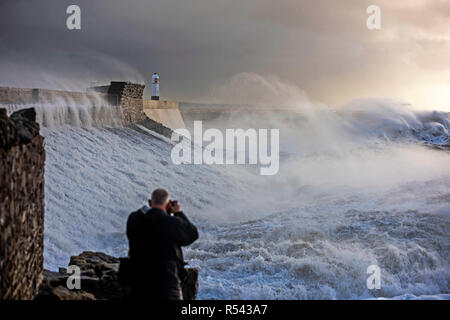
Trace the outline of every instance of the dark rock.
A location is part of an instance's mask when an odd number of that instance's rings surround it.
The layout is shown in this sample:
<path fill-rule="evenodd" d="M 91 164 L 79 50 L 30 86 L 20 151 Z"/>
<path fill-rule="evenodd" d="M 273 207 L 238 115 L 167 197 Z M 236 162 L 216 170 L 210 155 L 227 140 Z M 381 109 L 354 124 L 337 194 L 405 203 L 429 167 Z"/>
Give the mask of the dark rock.
<path fill-rule="evenodd" d="M 53 287 L 42 284 L 39 290 L 39 294 L 36 296 L 35 300 L 40 301 L 64 300 L 96 300 L 95 296 L 88 292 L 80 290 L 70 290 L 63 286 L 59 286 Z"/>
<path fill-rule="evenodd" d="M 27 121 L 35 122 L 36 120 L 36 113 L 34 108 L 25 108 L 27 109 L 22 109 L 15 112 L 11 115 L 11 117 L 14 121 L 17 118 L 23 118 L 29 120 Z"/>
<path fill-rule="evenodd" d="M 6 109 L 0 109 L 0 148 L 8 151 L 11 147 L 19 144 L 19 140 L 14 122 L 8 117 Z"/>
<path fill-rule="evenodd" d="M 63 274 L 67 273 L 67 268 L 62 268 L 61 266 L 58 270 L 59 273 L 65 273 Z"/>
<path fill-rule="evenodd" d="M 67 273 L 54 272 L 44 269 L 43 277 L 44 277 L 43 283 L 47 282 L 50 285 L 55 287 L 61 285 L 65 285 L 68 276 Z"/>
<path fill-rule="evenodd" d="M 21 143 L 26 143 L 32 140 L 31 139 L 39 134 L 39 125 L 36 121 L 36 113 L 33 107 L 32 108 L 24 109 L 17 111 L 12 114 L 10 118 L 15 124 L 16 129 Z"/>
<path fill-rule="evenodd" d="M 6 109 L 0 109 L 0 148 L 7 150 L 14 146 L 21 144 L 30 142 L 35 137 L 39 135 L 39 125 L 36 121 L 36 114 L 34 108 L 27 108 L 29 109 L 24 109 L 14 112 L 9 118 L 7 115 Z"/>
<path fill-rule="evenodd" d="M 40 288 L 38 297 L 35 299 L 45 299 L 49 300 L 53 299 L 62 300 L 67 299 L 82 300 L 90 298 L 89 294 L 98 299 L 116 300 L 121 299 L 129 299 L 130 288 L 121 285 L 118 280 L 119 259 L 105 254 L 101 252 L 94 252 L 86 251 L 79 255 L 71 257 L 69 265 L 75 265 L 81 268 L 81 290 L 68 290 L 66 285 L 69 274 L 44 270 L 44 281 Z M 187 277 L 182 288 L 184 300 L 195 300 L 198 289 L 198 271 L 194 268 L 187 268 Z M 60 271 L 66 271 L 66 268 L 60 268 Z"/>

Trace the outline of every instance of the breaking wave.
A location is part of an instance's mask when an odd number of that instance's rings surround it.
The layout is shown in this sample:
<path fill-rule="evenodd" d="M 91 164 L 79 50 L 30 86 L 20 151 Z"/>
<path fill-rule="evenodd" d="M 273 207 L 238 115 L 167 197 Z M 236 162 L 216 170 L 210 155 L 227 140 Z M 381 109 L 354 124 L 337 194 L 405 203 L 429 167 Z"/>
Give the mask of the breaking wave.
<path fill-rule="evenodd" d="M 78 104 L 74 102 L 69 104 L 60 102 L 62 103 L 45 103 L 27 104 L 25 108 L 35 108 L 36 114 L 36 120 L 42 127 L 53 128 L 64 125 L 70 125 L 76 127 L 117 127 L 122 126 L 121 114 L 121 110 L 119 106 L 113 106 L 100 102 L 96 104 L 88 103 L 82 104 Z M 8 113 L 10 114 L 17 110 L 24 108 L 24 105 L 0 105 L 0 107 L 5 107 Z"/>

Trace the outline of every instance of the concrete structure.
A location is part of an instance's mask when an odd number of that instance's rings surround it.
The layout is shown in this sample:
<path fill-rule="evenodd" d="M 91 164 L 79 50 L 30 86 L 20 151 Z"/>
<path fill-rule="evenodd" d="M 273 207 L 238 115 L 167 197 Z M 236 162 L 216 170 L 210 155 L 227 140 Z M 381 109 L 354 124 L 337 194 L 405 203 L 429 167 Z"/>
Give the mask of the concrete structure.
<path fill-rule="evenodd" d="M 46 103 L 55 103 L 80 104 L 89 103 L 93 105 L 103 103 L 107 101 L 110 103 L 115 104 L 118 100 L 118 96 L 110 97 L 107 93 L 89 91 L 86 93 L 82 92 L 66 91 L 43 89 L 39 89 L 0 87 L 0 103 L 7 104 L 23 104 Z"/>
<path fill-rule="evenodd" d="M 179 103 L 175 101 L 155 100 L 143 100 L 143 110 L 147 117 L 169 128 L 174 130 L 180 128 L 185 128 L 184 121 L 179 109 Z"/>
<path fill-rule="evenodd" d="M 199 120 L 216 125 L 218 120 L 231 126 L 236 124 L 244 116 L 248 121 L 249 117 L 262 118 L 269 116 L 273 119 L 279 119 L 284 122 L 286 118 L 297 120 L 300 113 L 298 109 L 292 108 L 276 108 L 265 106 L 193 103 L 159 100 L 159 75 L 155 73 L 152 77 L 152 100 L 144 100 L 143 95 L 145 86 L 128 82 L 113 81 L 108 85 L 99 86 L 88 88 L 87 93 L 39 89 L 29 89 L 0 87 L 0 103 L 11 104 L 54 103 L 88 103 L 94 105 L 105 103 L 121 107 L 119 111 L 124 124 L 136 123 L 143 120 L 147 117 L 171 129 L 190 127 L 195 120 Z"/>
<path fill-rule="evenodd" d="M 136 84 L 128 82 L 112 81 L 109 85 L 105 85 L 87 88 L 87 92 L 57 91 L 59 90 L 35 89 L 0 87 L 0 103 L 7 104 L 24 105 L 28 104 L 41 103 L 76 104 L 86 104 L 95 105 L 108 104 L 121 107 L 120 114 L 124 124 L 128 124 L 138 122 L 143 120 L 147 117 L 171 129 L 184 128 L 184 122 L 179 109 L 179 103 L 174 101 L 156 100 L 144 100 L 143 97 L 145 85 Z M 159 91 L 153 91 L 153 93 L 159 93 Z"/>
<path fill-rule="evenodd" d="M 95 105 L 108 104 L 116 106 L 121 106 L 122 115 L 121 116 L 124 124 L 134 123 L 145 119 L 145 115 L 143 112 L 143 94 L 145 86 L 138 84 L 127 82 L 113 81 L 108 85 L 88 88 L 86 92 L 61 91 L 57 90 L 39 89 L 18 88 L 0 87 L 0 103 L 7 104 L 34 104 L 38 103 L 63 104 L 84 104 Z"/>

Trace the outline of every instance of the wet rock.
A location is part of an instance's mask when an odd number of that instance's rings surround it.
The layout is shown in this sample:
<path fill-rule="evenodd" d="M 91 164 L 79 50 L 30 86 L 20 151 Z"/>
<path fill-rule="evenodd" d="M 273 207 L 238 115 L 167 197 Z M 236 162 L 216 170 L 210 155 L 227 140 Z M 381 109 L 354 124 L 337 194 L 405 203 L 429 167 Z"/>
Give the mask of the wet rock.
<path fill-rule="evenodd" d="M 39 125 L 36 121 L 36 113 L 33 107 L 32 108 L 24 109 L 15 112 L 8 118 L 6 109 L 0 109 L 0 148 L 7 150 L 14 146 L 30 142 L 35 137 L 39 135 Z"/>
<path fill-rule="evenodd" d="M 45 158 L 44 138 L 39 135 L 39 124 L 35 122 L 35 113 L 34 109 L 19 110 L 8 117 L 6 109 L 0 109 L 0 299 L 11 300 L 33 299 L 36 295 L 42 279 L 43 267 L 44 223 L 44 180 Z"/>
<path fill-rule="evenodd" d="M 44 279 L 39 288 L 39 292 L 35 299 L 36 300 L 96 300 L 95 296 L 91 293 L 87 292 L 83 290 L 69 290 L 66 285 L 68 276 L 66 273 L 53 272 L 48 270 L 44 270 Z"/>
<path fill-rule="evenodd" d="M 88 292 L 80 290 L 70 290 L 63 286 L 52 287 L 50 286 L 41 285 L 38 296 L 34 299 L 38 301 L 55 300 L 96 300 L 94 295 Z"/>
<path fill-rule="evenodd" d="M 71 256 L 69 266 L 74 265 L 79 266 L 81 273 L 81 285 L 80 290 L 69 290 L 66 285 L 69 275 L 66 268 L 60 268 L 60 272 L 44 271 L 44 280 L 39 290 L 39 295 L 35 298 L 39 300 L 45 299 L 50 300 L 63 300 L 68 299 L 75 300 L 98 299 L 116 300 L 123 299 L 129 299 L 130 295 L 130 288 L 120 284 L 118 279 L 119 259 L 105 254 L 101 252 L 94 252 L 86 251 L 77 256 Z M 184 283 L 183 288 L 183 296 L 185 300 L 195 300 L 198 289 L 198 271 L 194 268 L 187 268 L 187 278 Z"/>
<path fill-rule="evenodd" d="M 23 109 L 15 112 L 11 115 L 11 119 L 15 124 L 20 143 L 28 143 L 31 139 L 39 134 L 39 125 L 36 121 L 36 113 L 34 108 L 26 108 L 28 109 Z"/>

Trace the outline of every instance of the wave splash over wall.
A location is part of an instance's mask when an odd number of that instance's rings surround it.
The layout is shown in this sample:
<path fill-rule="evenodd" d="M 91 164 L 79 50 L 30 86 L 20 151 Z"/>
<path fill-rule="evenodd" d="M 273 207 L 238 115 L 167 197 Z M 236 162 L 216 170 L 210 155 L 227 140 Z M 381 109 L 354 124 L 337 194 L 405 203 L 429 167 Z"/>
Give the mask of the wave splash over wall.
<path fill-rule="evenodd" d="M 35 108 L 36 112 L 36 120 L 42 127 L 53 128 L 64 125 L 68 125 L 76 127 L 114 127 L 121 126 L 122 122 L 120 114 L 121 112 L 120 107 L 116 106 L 112 106 L 104 103 L 100 103 L 96 105 L 90 103 L 82 104 L 73 103 L 69 104 L 62 102 L 60 103 L 45 103 L 27 104 L 26 108 Z M 24 105 L 5 105 L 6 108 L 9 114 L 25 107 Z"/>
<path fill-rule="evenodd" d="M 450 226 L 450 193 L 449 116 L 447 112 L 415 110 L 407 104 L 385 99 L 361 99 L 332 110 L 322 105 L 310 102 L 304 93 L 292 86 L 254 75 L 239 75 L 224 92 L 237 99 L 236 103 L 244 104 L 259 97 L 247 97 L 247 92 L 260 92 L 253 87 L 263 87 L 264 99 L 280 110 L 293 107 L 296 113 L 276 115 L 270 120 L 254 114 L 246 118 L 241 115 L 215 120 L 218 127 L 223 120 L 244 127 L 280 128 L 281 161 L 279 174 L 272 177 L 247 176 L 240 172 L 233 175 L 253 184 L 246 191 L 250 200 L 238 202 L 237 208 L 224 208 L 212 206 L 206 215 L 213 216 L 225 225 L 210 225 L 207 239 L 194 245 L 190 252 L 200 267 L 209 269 L 200 296 L 205 298 L 270 299 L 360 299 L 381 297 L 407 299 L 418 297 L 449 298 L 450 238 L 447 231 Z M 367 268 L 370 264 L 380 266 L 382 286 L 380 290 L 367 290 Z"/>
<path fill-rule="evenodd" d="M 416 142 L 429 144 L 446 149 L 450 148 L 450 113 L 441 111 L 416 109 L 409 104 L 396 100 L 376 98 L 356 99 L 342 106 L 335 108 L 330 108 L 320 103 L 311 101 L 305 92 L 293 84 L 281 80 L 276 77 L 264 77 L 258 74 L 250 73 L 240 73 L 223 85 L 212 90 L 212 96 L 206 99 L 216 102 L 225 101 L 231 104 L 243 106 L 253 105 L 272 110 L 270 117 L 254 113 L 247 115 L 237 112 L 232 115 L 223 116 L 214 120 L 211 126 L 215 125 L 219 127 L 225 122 L 229 125 L 247 127 L 262 125 L 280 128 L 285 132 L 283 141 L 289 141 L 288 147 L 298 145 L 305 152 L 321 149 L 334 150 L 342 149 L 354 143 L 359 144 L 372 143 L 376 141 L 385 143 L 396 142 Z"/>

